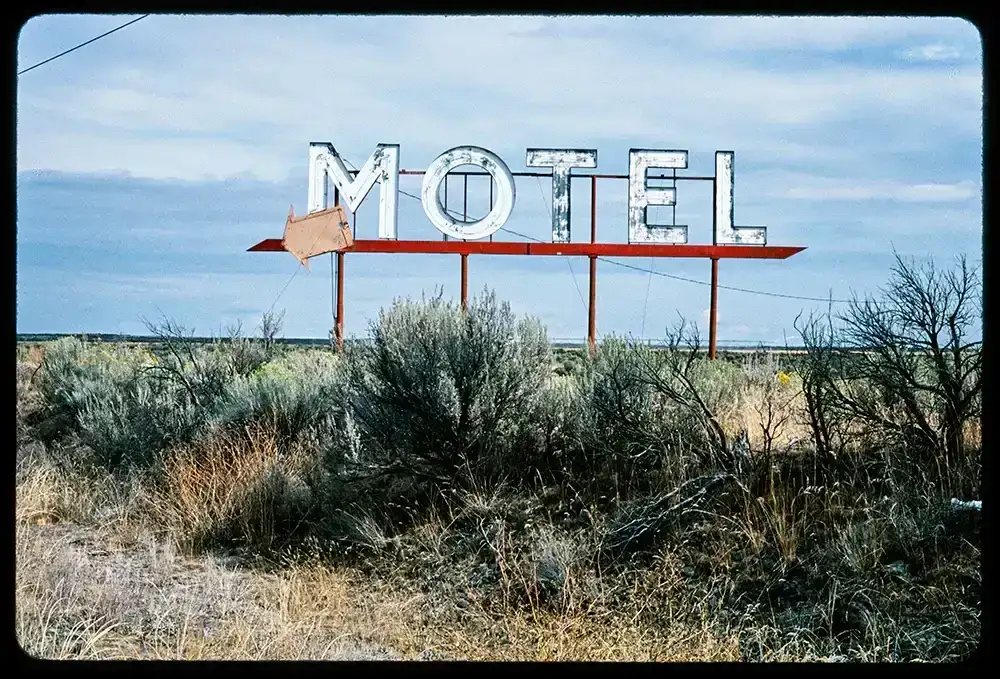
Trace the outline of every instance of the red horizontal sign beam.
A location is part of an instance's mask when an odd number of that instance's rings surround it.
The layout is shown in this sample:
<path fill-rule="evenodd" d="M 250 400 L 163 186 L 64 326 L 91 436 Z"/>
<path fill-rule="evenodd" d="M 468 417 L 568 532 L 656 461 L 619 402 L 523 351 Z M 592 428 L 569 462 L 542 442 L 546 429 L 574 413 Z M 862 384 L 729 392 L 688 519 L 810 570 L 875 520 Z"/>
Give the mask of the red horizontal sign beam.
<path fill-rule="evenodd" d="M 702 245 L 649 244 L 593 243 L 540 243 L 438 240 L 355 240 L 353 246 L 343 252 L 372 253 L 450 254 L 569 256 L 632 257 L 675 257 L 725 259 L 785 259 L 802 251 L 807 248 L 794 246 Z M 285 250 L 280 239 L 267 239 L 249 248 L 249 252 L 277 252 Z"/>

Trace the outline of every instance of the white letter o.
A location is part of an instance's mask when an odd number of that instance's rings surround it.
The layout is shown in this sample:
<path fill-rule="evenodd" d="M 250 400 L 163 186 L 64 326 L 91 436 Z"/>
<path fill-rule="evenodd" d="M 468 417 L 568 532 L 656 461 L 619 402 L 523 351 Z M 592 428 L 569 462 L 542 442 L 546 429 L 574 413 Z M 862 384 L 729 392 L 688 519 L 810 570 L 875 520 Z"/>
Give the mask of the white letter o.
<path fill-rule="evenodd" d="M 489 236 L 501 228 L 509 218 L 514 206 L 515 192 L 513 176 L 503 160 L 489 150 L 473 146 L 461 146 L 446 151 L 436 158 L 426 170 L 422 186 L 422 203 L 427 217 L 441 232 L 458 239 L 480 239 Z M 449 171 L 463 165 L 477 165 L 487 171 L 497 183 L 496 201 L 491 211 L 482 219 L 472 222 L 461 222 L 448 214 L 438 195 L 438 187 Z"/>

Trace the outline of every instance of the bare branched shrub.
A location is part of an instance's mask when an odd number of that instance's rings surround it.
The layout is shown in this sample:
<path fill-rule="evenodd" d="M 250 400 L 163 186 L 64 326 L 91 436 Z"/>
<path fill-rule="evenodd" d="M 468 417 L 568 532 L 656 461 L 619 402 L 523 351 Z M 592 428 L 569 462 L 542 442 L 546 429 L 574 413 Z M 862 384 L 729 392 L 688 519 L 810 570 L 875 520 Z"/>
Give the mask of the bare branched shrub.
<path fill-rule="evenodd" d="M 189 330 L 169 319 L 159 324 L 147 323 L 147 327 L 163 344 L 163 355 L 116 345 L 107 347 L 74 339 L 59 340 L 47 352 L 40 389 L 49 403 L 49 421 L 58 432 L 76 432 L 92 454 L 92 462 L 112 471 L 121 467 L 149 467 L 162 450 L 191 441 L 204 434 L 220 405 L 234 406 L 222 402 L 231 384 L 258 369 L 275 353 L 274 337 L 279 321 L 269 317 L 263 323 L 266 338 L 259 340 L 242 339 L 236 329 L 228 339 L 218 341 L 207 347 L 199 347 L 190 341 Z M 254 414 L 264 416 L 266 408 L 247 409 Z"/>
<path fill-rule="evenodd" d="M 793 405 L 801 393 L 792 375 L 779 369 L 779 364 L 773 353 L 762 356 L 750 356 L 742 366 L 742 381 L 735 404 L 738 409 L 749 413 L 740 412 L 742 424 L 747 430 L 752 452 L 768 460 L 778 449 L 784 449 L 788 439 L 788 432 L 796 416 Z"/>
<path fill-rule="evenodd" d="M 953 467 L 963 466 L 972 453 L 964 441 L 968 422 L 980 416 L 982 392 L 982 341 L 970 338 L 981 318 L 981 280 L 961 257 L 953 269 L 940 270 L 931 262 L 919 266 L 897 255 L 889 283 L 879 298 L 854 299 L 839 317 L 840 328 L 813 316 L 799 327 L 809 353 L 807 395 L 813 401 L 814 431 L 820 448 L 828 452 L 834 447 L 830 417 L 850 418 L 890 445 L 935 463 L 940 480 L 967 493 L 974 489 L 954 478 Z"/>
<path fill-rule="evenodd" d="M 241 324 L 231 327 L 224 336 L 214 341 L 212 347 L 217 353 L 216 359 L 228 367 L 231 374 L 237 376 L 248 376 L 267 363 L 276 359 L 282 354 L 281 347 L 276 340 L 282 329 L 284 313 L 266 312 L 257 327 L 259 337 L 248 337 L 243 334 Z"/>
<path fill-rule="evenodd" d="M 249 375 L 262 366 L 277 357 L 280 349 L 274 340 L 281 327 L 282 316 L 269 313 L 263 317 L 260 325 L 261 339 L 242 336 L 242 327 L 238 325 L 229 329 L 227 336 L 213 340 L 208 346 L 200 346 L 193 341 L 193 330 L 172 319 L 164 318 L 160 322 L 144 321 L 149 332 L 160 341 L 164 348 L 164 358 L 146 370 L 150 376 L 170 381 L 182 386 L 198 409 L 208 409 L 222 394 L 227 383 L 236 377 Z"/>
<path fill-rule="evenodd" d="M 699 435 L 701 445 L 693 450 L 706 465 L 717 466 L 732 471 L 740 466 L 747 451 L 732 445 L 729 435 L 723 427 L 716 413 L 720 402 L 734 397 L 735 382 L 716 378 L 720 368 L 710 363 L 700 350 L 700 339 L 696 325 L 681 319 L 676 327 L 666 330 L 665 350 L 654 352 L 638 352 L 641 378 L 660 395 L 677 406 Z"/>
<path fill-rule="evenodd" d="M 806 350 L 806 356 L 802 372 L 803 392 L 810 429 L 818 458 L 827 463 L 835 459 L 844 450 L 847 424 L 844 415 L 834 404 L 830 394 L 837 370 L 844 357 L 837 350 L 835 333 L 833 329 L 831 315 L 821 316 L 811 314 L 806 318 L 796 317 L 794 325 L 801 337 Z"/>
<path fill-rule="evenodd" d="M 580 392 L 582 451 L 575 454 L 575 465 L 567 467 L 574 481 L 603 497 L 627 498 L 652 496 L 652 504 L 663 491 L 671 491 L 691 478 L 722 469 L 735 470 L 748 451 L 730 442 L 739 432 L 727 432 L 718 413 L 735 398 L 743 379 L 739 367 L 720 361 L 709 361 L 700 350 L 697 329 L 682 322 L 667 332 L 666 347 L 658 349 L 610 336 L 602 342 L 596 356 L 577 377 Z"/>

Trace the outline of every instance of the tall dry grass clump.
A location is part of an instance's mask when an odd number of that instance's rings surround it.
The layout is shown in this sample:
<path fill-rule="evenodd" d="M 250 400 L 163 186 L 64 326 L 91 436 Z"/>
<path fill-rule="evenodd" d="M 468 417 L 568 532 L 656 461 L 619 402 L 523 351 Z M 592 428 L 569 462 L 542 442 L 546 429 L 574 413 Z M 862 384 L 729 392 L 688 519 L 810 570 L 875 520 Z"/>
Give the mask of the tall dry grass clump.
<path fill-rule="evenodd" d="M 289 535 L 285 531 L 305 518 L 309 503 L 308 490 L 301 479 L 308 461 L 293 452 L 282 452 L 280 445 L 280 436 L 272 430 L 258 425 L 248 425 L 243 431 L 222 433 L 171 452 L 164 464 L 160 483 L 152 511 L 162 519 L 172 540 L 185 550 L 192 551 L 222 545 L 268 548 Z"/>

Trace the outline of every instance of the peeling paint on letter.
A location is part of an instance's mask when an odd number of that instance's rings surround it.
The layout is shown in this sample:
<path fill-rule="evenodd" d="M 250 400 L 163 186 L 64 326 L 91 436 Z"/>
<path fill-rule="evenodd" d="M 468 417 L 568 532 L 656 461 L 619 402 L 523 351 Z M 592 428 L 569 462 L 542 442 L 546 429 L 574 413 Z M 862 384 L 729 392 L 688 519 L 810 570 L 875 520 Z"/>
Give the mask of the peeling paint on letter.
<path fill-rule="evenodd" d="M 597 168 L 597 150 L 548 149 L 528 148 L 526 156 L 526 166 L 531 167 L 552 167 L 552 243 L 567 243 L 571 241 L 570 196 L 571 181 L 570 177 L 571 167 Z"/>
<path fill-rule="evenodd" d="M 713 244 L 718 245 L 740 244 L 747 245 L 766 245 L 766 227 L 734 227 L 734 151 L 716 151 L 715 200 Z"/>
<path fill-rule="evenodd" d="M 425 172 L 421 194 L 421 198 L 426 215 L 441 232 L 454 238 L 471 240 L 485 238 L 500 229 L 507 221 L 513 209 L 515 197 L 514 179 L 509 169 L 501 159 L 487 149 L 474 146 L 461 146 L 446 151 L 433 161 Z M 494 206 L 486 216 L 478 221 L 468 222 L 457 220 L 448 214 L 439 196 L 439 186 L 450 170 L 463 165 L 476 165 L 490 173 L 497 184 L 497 197 Z"/>
<path fill-rule="evenodd" d="M 652 168 L 687 169 L 688 159 L 687 151 L 631 149 L 629 155 L 628 234 L 630 243 L 656 243 L 687 244 L 687 226 L 677 226 L 648 224 L 646 220 L 647 207 L 651 205 L 672 206 L 676 201 L 676 190 L 672 188 L 648 188 L 647 171 Z"/>
<path fill-rule="evenodd" d="M 329 176 L 352 212 L 356 211 L 377 181 L 380 185 L 379 216 L 379 238 L 395 239 L 398 219 L 398 205 L 399 145 L 389 144 L 380 144 L 359 171 L 356 177 L 352 178 L 332 144 L 313 142 L 310 146 L 309 187 L 308 212 L 327 209 L 328 195 L 326 179 Z"/>

